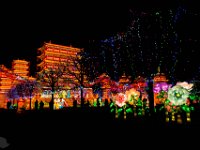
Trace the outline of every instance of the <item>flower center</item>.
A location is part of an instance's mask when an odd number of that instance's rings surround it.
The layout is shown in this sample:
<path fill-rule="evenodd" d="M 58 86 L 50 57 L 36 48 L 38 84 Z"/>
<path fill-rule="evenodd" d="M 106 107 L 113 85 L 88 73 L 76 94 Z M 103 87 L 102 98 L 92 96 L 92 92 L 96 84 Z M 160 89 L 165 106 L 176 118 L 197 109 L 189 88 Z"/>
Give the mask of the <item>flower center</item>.
<path fill-rule="evenodd" d="M 181 94 L 179 93 L 175 93 L 175 96 L 179 98 L 181 97 Z"/>

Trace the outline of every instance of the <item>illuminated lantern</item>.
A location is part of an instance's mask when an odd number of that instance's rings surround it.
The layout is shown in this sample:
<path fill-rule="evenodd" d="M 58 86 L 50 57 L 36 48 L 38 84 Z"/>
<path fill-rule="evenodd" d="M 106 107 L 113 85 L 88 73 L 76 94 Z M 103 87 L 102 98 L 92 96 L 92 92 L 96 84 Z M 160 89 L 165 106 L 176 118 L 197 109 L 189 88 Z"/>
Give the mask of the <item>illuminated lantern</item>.
<path fill-rule="evenodd" d="M 140 76 L 138 76 L 134 81 L 134 83 L 136 90 L 140 91 L 144 91 L 145 87 L 146 89 L 147 84 L 146 83 L 146 79 Z"/>
<path fill-rule="evenodd" d="M 4 65 L 0 65 L 0 100 L 1 98 L 0 104 L 0 108 L 6 108 L 6 101 L 8 97 L 7 96 L 9 90 L 14 86 L 19 83 L 24 81 L 24 79 L 28 79 L 30 78 L 29 75 L 30 66 L 29 62 L 24 60 L 19 60 L 13 60 L 12 63 L 12 68 L 10 69 L 6 68 Z"/>
<path fill-rule="evenodd" d="M 37 59 L 40 60 L 38 64 L 37 65 L 39 72 L 50 69 L 57 69 L 59 64 L 62 63 L 67 63 L 68 61 L 68 66 L 71 71 L 73 69 L 74 72 L 78 74 L 81 73 L 77 70 L 78 69 L 71 64 L 74 64 L 69 62 L 73 61 L 70 59 L 73 57 L 75 58 L 80 51 L 81 53 L 81 48 L 77 48 L 70 46 L 66 46 L 50 43 L 52 42 L 47 43 L 45 42 L 42 47 L 38 48 L 37 51 L 38 54 Z M 64 80 L 60 80 L 58 84 L 64 87 L 64 90 L 71 90 L 75 85 L 70 82 L 64 82 Z M 75 77 L 70 75 L 65 75 L 65 77 L 74 81 L 76 81 Z M 68 94 L 67 96 L 65 95 L 64 97 L 65 99 L 70 98 L 72 98 L 72 96 Z M 48 85 L 43 85 L 43 89 L 49 89 Z M 77 94 L 74 95 L 75 99 L 79 99 Z"/>
<path fill-rule="evenodd" d="M 153 86 L 153 91 L 156 96 L 157 94 L 157 97 L 156 97 L 159 101 L 159 103 L 164 103 L 167 98 L 167 95 L 168 89 L 172 86 L 170 85 L 165 82 L 159 82 L 161 83 L 156 83 L 154 87 Z"/>
<path fill-rule="evenodd" d="M 181 86 L 189 91 L 191 91 L 193 87 L 193 84 L 191 82 L 190 84 L 187 82 L 178 82 L 175 84 Z"/>
<path fill-rule="evenodd" d="M 156 104 L 161 104 L 162 102 L 158 97 L 160 90 L 162 90 L 163 87 L 164 91 L 166 87 L 167 90 L 167 86 L 165 87 L 165 86 L 168 81 L 166 78 L 166 77 L 164 73 L 160 73 L 160 67 L 158 67 L 158 73 L 154 76 L 153 81 L 154 81 L 153 85 L 154 95 L 154 106 L 156 106 Z M 164 84 L 163 85 L 163 86 L 160 85 Z"/>
<path fill-rule="evenodd" d="M 134 88 L 131 89 L 125 92 L 125 93 L 127 97 L 127 101 L 130 103 L 128 104 L 134 105 L 134 101 L 137 101 L 138 100 L 140 96 L 140 92 L 135 90 Z"/>
<path fill-rule="evenodd" d="M 122 106 L 126 105 L 127 97 L 126 95 L 122 93 L 118 93 L 116 97 L 115 104 L 119 107 L 124 107 Z"/>
<path fill-rule="evenodd" d="M 130 83 L 130 76 L 127 77 L 125 74 L 125 73 L 120 77 L 119 81 L 119 85 L 118 89 L 119 87 L 121 92 L 125 92 L 127 90 L 128 86 Z"/>
<path fill-rule="evenodd" d="M 111 80 L 109 76 L 107 74 L 103 73 L 99 78 L 100 79 L 101 87 L 103 95 L 102 94 L 102 99 L 104 102 L 106 98 L 109 102 L 110 100 L 110 91 L 111 87 L 110 83 L 111 85 Z"/>
<path fill-rule="evenodd" d="M 187 99 L 189 96 L 189 91 L 181 86 L 177 85 L 175 86 L 174 86 L 171 88 L 169 88 L 168 93 L 168 98 L 171 103 L 172 101 L 172 104 L 177 105 L 181 105 L 186 104 Z"/>
<path fill-rule="evenodd" d="M 10 76 L 10 78 L 8 75 L 12 74 L 12 71 L 7 68 L 3 65 L 1 65 L 0 68 L 0 100 L 1 98 L 0 103 L 0 108 L 6 108 L 6 102 L 7 96 L 6 96 L 8 92 L 12 87 L 12 85 L 14 78 Z M 16 77 L 15 75 L 14 77 Z"/>
<path fill-rule="evenodd" d="M 170 111 L 172 111 L 172 121 L 175 121 L 175 117 L 174 116 L 176 112 L 177 118 L 177 123 L 182 124 L 182 120 L 181 115 L 182 110 L 186 112 L 186 121 L 191 123 L 190 112 L 193 108 L 189 106 L 190 104 L 189 98 L 190 92 L 192 89 L 193 84 L 189 84 L 186 82 L 178 82 L 176 85 L 171 88 L 169 88 L 168 93 L 168 98 L 167 98 L 170 103 L 169 103 L 170 105 L 166 107 L 169 107 L 171 105 Z"/>
<path fill-rule="evenodd" d="M 13 60 L 12 65 L 12 69 L 14 74 L 19 75 L 21 77 L 28 78 L 30 67 L 30 63 L 28 61 L 22 60 Z"/>
<path fill-rule="evenodd" d="M 125 112 L 126 106 L 127 96 L 126 95 L 122 93 L 118 93 L 117 95 L 116 93 L 115 105 L 117 106 L 115 112 L 116 110 L 115 114 L 116 112 L 115 117 L 118 118 L 118 112 L 119 114 L 122 110 L 124 114 L 123 118 L 126 119 L 126 110 Z"/>

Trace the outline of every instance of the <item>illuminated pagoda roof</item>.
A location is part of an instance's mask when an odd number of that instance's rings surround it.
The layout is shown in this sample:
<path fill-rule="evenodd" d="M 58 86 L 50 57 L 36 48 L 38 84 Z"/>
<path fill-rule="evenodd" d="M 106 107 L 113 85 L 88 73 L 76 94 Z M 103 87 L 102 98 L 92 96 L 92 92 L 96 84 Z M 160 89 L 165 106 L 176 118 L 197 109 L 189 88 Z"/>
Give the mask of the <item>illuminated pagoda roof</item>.
<path fill-rule="evenodd" d="M 158 72 L 154 77 L 154 82 L 167 82 L 168 81 L 164 73 L 160 73 L 160 65 L 158 68 Z"/>
<path fill-rule="evenodd" d="M 49 43 L 45 42 L 44 41 L 44 45 L 42 47 L 38 48 L 38 51 L 44 51 L 45 49 L 45 48 L 49 47 L 47 48 L 52 48 L 54 49 L 49 49 L 49 53 L 50 51 L 53 52 L 58 52 L 59 50 L 59 54 L 61 52 L 63 52 L 65 53 L 66 49 L 72 56 L 73 54 L 76 55 L 76 53 L 81 51 L 81 48 L 72 47 L 70 44 L 70 46 L 66 46 L 57 44 L 54 44 L 50 42 Z M 70 49 L 70 53 L 69 51 Z"/>
<path fill-rule="evenodd" d="M 130 76 L 126 76 L 125 73 L 120 77 L 119 82 L 121 84 L 127 84 L 131 82 L 130 79 L 131 77 Z"/>
<path fill-rule="evenodd" d="M 13 60 L 13 63 L 16 64 L 22 64 L 29 65 L 29 62 L 24 60 L 22 60 L 16 59 L 18 60 Z"/>
<path fill-rule="evenodd" d="M 140 76 L 138 76 L 134 81 L 134 83 L 139 83 L 142 82 L 140 83 L 146 82 L 146 79 Z"/>
<path fill-rule="evenodd" d="M 104 88 L 110 88 L 110 82 L 111 82 L 110 78 L 106 73 L 102 73 L 98 78 L 97 76 L 97 81 L 96 79 L 95 83 L 100 83 L 103 89 Z"/>

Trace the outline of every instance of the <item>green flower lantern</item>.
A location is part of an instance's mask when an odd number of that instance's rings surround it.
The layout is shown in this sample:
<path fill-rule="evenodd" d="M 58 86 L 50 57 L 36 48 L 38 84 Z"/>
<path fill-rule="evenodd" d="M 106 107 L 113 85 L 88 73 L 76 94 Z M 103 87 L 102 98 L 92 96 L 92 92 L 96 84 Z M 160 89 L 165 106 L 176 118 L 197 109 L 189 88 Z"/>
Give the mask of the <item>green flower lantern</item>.
<path fill-rule="evenodd" d="M 188 98 L 190 93 L 189 92 L 187 89 L 179 85 L 176 85 L 171 88 L 169 88 L 168 93 L 168 100 L 174 105 L 179 106 L 185 104 L 186 104 L 187 98 Z"/>

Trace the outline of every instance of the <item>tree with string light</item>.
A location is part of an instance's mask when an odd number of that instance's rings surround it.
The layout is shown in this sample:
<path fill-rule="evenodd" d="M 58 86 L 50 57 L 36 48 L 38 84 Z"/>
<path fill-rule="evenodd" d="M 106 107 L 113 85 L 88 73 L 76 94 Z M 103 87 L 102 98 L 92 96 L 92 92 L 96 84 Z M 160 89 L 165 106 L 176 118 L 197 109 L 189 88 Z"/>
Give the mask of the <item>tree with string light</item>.
<path fill-rule="evenodd" d="M 53 67 L 46 69 L 42 71 L 37 74 L 37 78 L 41 85 L 46 86 L 46 87 L 51 89 L 51 93 L 52 95 L 50 103 L 50 109 L 52 109 L 53 111 L 54 105 L 54 95 L 56 90 L 61 89 L 62 89 L 64 85 L 62 84 L 66 74 L 66 64 L 64 63 L 55 63 Z"/>
<path fill-rule="evenodd" d="M 95 74 L 94 72 L 95 68 L 94 70 L 95 65 L 93 65 L 93 63 L 92 59 L 89 55 L 88 53 L 84 52 L 83 48 L 81 51 L 81 52 L 76 55 L 76 57 L 71 57 L 67 63 L 65 64 L 67 65 L 66 70 L 67 68 L 66 74 L 72 78 L 67 78 L 66 77 L 65 82 L 69 82 L 74 85 L 74 89 L 78 88 L 79 90 L 80 88 L 81 103 L 81 107 L 85 106 L 84 105 L 84 99 L 83 92 L 84 88 L 92 87 L 89 81 L 93 79 Z"/>
<path fill-rule="evenodd" d="M 38 82 L 35 80 L 31 80 L 28 79 L 24 80 L 24 81 L 17 84 L 12 88 L 9 91 L 7 95 L 10 99 L 19 99 L 20 97 L 25 98 L 29 97 L 30 101 L 29 105 L 29 109 L 31 110 L 32 98 L 39 90 L 40 87 Z"/>

